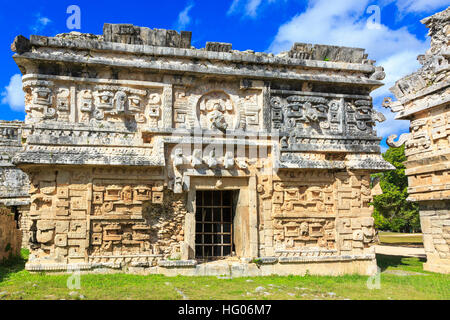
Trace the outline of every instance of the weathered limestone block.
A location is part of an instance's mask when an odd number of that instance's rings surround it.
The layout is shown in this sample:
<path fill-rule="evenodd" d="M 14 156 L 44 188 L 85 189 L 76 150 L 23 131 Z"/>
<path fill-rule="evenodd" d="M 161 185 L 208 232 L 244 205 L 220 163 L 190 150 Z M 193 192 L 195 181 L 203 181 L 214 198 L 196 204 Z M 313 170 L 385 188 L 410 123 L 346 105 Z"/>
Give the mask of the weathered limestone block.
<path fill-rule="evenodd" d="M 134 26 L 130 24 L 104 24 L 103 37 L 105 42 L 115 42 L 127 44 L 146 45 L 183 48 L 190 48 L 191 44 L 191 32 L 183 31 L 180 34 L 174 30 L 154 29 L 152 30 L 148 28 Z"/>
<path fill-rule="evenodd" d="M 230 52 L 232 49 L 232 44 L 228 43 L 214 42 L 207 42 L 206 45 L 205 49 L 208 51 L 223 52 Z"/>
<path fill-rule="evenodd" d="M 362 63 L 366 60 L 368 55 L 363 52 L 366 50 L 359 48 L 355 48 L 335 46 L 314 44 L 316 45 L 301 43 L 295 43 L 292 48 L 289 52 L 289 56 L 293 58 L 302 59 L 323 60 L 338 61 L 356 63 Z"/>

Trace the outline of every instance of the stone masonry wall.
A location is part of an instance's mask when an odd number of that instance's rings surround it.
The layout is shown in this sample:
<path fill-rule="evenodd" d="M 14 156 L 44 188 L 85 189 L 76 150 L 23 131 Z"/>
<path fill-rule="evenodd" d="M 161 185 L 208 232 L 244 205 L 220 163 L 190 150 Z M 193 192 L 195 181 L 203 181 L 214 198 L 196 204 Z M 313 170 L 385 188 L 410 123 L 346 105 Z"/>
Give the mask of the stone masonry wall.
<path fill-rule="evenodd" d="M 34 266 L 39 265 L 50 270 L 56 268 L 55 263 L 70 264 L 77 263 L 108 264 L 119 268 L 125 263 L 151 266 L 156 263 L 156 259 L 180 256 L 183 237 L 184 202 L 183 197 L 164 190 L 164 181 L 160 179 L 161 171 L 157 169 L 139 168 L 81 168 L 64 169 L 56 167 L 29 171 L 31 179 L 31 205 L 29 214 L 32 224 L 33 252 L 30 259 Z"/>
<path fill-rule="evenodd" d="M 29 249 L 30 240 L 32 236 L 31 228 L 32 226 L 32 220 L 30 219 L 29 212 L 29 205 L 25 205 L 23 206 L 19 206 L 17 209 L 19 213 L 19 225 L 20 229 L 22 232 L 22 246 L 23 248 L 27 248 Z"/>
<path fill-rule="evenodd" d="M 450 262 L 450 201 L 425 201 L 420 203 L 420 218 L 425 250 L 427 255 L 427 261 L 424 266 L 424 269 L 437 272 L 448 272 L 448 266 Z"/>
<path fill-rule="evenodd" d="M 16 256 L 20 255 L 21 246 L 21 242 L 22 236 L 20 231 L 17 227 L 17 223 L 14 218 L 14 216 L 9 209 L 0 206 L 0 262 L 12 256 Z"/>
<path fill-rule="evenodd" d="M 371 252 L 370 246 L 373 242 L 375 232 L 371 215 L 373 210 L 369 204 L 372 199 L 370 185 L 370 174 L 362 172 L 339 172 L 333 173 L 328 171 L 300 172 L 283 170 L 271 181 L 261 179 L 257 189 L 260 195 L 261 228 L 261 250 L 267 256 L 284 256 L 288 257 L 317 256 L 356 255 Z"/>

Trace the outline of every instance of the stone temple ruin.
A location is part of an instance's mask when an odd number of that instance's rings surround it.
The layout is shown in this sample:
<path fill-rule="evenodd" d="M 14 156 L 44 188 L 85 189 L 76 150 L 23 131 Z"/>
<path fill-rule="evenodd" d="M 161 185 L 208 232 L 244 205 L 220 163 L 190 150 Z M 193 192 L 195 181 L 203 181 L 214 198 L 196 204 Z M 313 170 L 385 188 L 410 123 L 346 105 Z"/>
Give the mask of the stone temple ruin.
<path fill-rule="evenodd" d="M 408 159 L 405 163 L 408 180 L 410 200 L 418 202 L 420 209 L 420 216 L 425 250 L 427 255 L 427 260 L 423 269 L 436 272 L 450 273 L 450 149 L 449 145 L 450 137 L 450 66 L 449 62 L 450 54 L 450 7 L 444 11 L 438 13 L 421 21 L 429 28 L 429 35 L 431 39 L 431 47 L 424 55 L 420 55 L 418 59 L 422 66 L 420 70 L 397 81 L 395 85 L 391 90 L 398 100 L 392 103 L 391 99 L 385 99 L 385 106 L 397 113 L 396 119 L 405 119 L 410 120 L 410 132 L 400 136 L 399 140 L 395 141 L 396 136 L 391 136 L 387 141 L 390 146 L 398 147 L 405 143 L 405 153 Z"/>
<path fill-rule="evenodd" d="M 196 275 L 224 275 L 312 274 L 375 273 L 376 265 L 373 247 L 375 233 L 372 215 L 370 174 L 394 168 L 380 157 L 379 138 L 374 130 L 375 122 L 384 120 L 383 115 L 373 109 L 370 92 L 382 85 L 384 70 L 366 57 L 364 49 L 296 43 L 290 51 L 277 55 L 233 50 L 231 44 L 210 42 L 202 50 L 191 47 L 191 33 L 139 27 L 126 24 L 105 24 L 103 35 L 72 33 L 52 37 L 18 36 L 13 43 L 14 59 L 22 72 L 27 116 L 24 123 L 1 123 L 2 142 L 1 199 L 20 212 L 24 241 L 31 250 L 27 271 L 64 271 L 74 267 L 83 270 L 104 268 L 153 273 Z"/>

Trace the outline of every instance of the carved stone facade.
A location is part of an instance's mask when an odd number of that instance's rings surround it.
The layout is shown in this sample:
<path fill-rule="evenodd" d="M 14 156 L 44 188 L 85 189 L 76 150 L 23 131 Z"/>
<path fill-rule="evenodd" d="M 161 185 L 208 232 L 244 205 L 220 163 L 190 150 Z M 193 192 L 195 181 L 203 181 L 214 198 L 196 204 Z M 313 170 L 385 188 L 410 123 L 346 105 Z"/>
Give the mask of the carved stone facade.
<path fill-rule="evenodd" d="M 370 173 L 392 168 L 380 156 L 379 139 L 374 129 L 375 121 L 383 121 L 382 115 L 373 110 L 370 92 L 381 85 L 382 71 L 359 49 L 329 46 L 328 61 L 318 58 L 327 47 L 311 47 L 309 56 L 298 55 L 298 44 L 290 52 L 277 55 L 232 50 L 231 43 L 210 43 L 203 49 L 190 48 L 190 33 L 136 27 L 129 25 L 105 25 L 104 36 L 69 34 L 47 37 L 16 38 L 14 58 L 22 71 L 27 115 L 25 122 L 19 126 L 21 147 L 10 162 L 29 176 L 29 224 L 31 255 L 26 268 L 31 271 L 106 268 L 156 273 L 201 275 L 230 273 L 234 275 L 303 274 L 308 270 L 313 274 L 376 273 L 374 251 L 371 247 L 374 235 L 371 202 Z M 210 258 L 222 259 L 227 267 L 209 262 Z"/>
<path fill-rule="evenodd" d="M 429 28 L 429 35 L 431 39 L 431 47 L 425 54 L 418 57 L 419 62 L 424 66 L 416 72 L 399 80 L 391 90 L 399 101 L 393 102 L 386 98 L 385 106 L 398 113 L 395 119 L 405 119 L 410 120 L 410 133 L 404 134 L 395 142 L 395 135 L 388 138 L 388 144 L 394 147 L 398 147 L 405 143 L 405 153 L 407 157 L 405 173 L 408 177 L 410 200 L 419 203 L 425 250 L 427 254 L 427 261 L 424 265 L 424 269 L 431 271 L 450 273 L 450 143 L 450 46 L 450 8 L 420 21 Z"/>

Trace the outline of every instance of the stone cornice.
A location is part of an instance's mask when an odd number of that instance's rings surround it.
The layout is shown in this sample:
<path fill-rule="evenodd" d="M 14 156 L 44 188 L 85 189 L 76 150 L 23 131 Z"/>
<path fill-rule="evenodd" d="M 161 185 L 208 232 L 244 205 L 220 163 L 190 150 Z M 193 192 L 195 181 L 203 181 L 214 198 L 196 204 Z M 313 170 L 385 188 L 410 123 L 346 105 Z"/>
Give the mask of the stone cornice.
<path fill-rule="evenodd" d="M 31 46 L 38 47 L 62 48 L 80 50 L 90 50 L 94 52 L 113 52 L 127 54 L 186 58 L 212 60 L 243 63 L 270 64 L 284 66 L 296 66 L 308 68 L 356 71 L 370 74 L 375 71 L 375 66 L 368 64 L 311 60 L 268 56 L 248 53 L 234 53 L 207 51 L 196 49 L 189 49 L 169 47 L 144 45 L 136 45 L 90 40 L 68 40 L 55 37 L 48 37 L 32 35 L 30 39 Z"/>
<path fill-rule="evenodd" d="M 99 58 L 82 57 L 74 55 L 65 57 L 61 56 L 57 56 L 45 53 L 25 53 L 22 55 L 15 55 L 14 58 L 18 65 L 22 65 L 27 60 L 34 63 L 37 61 L 53 63 L 59 62 L 119 68 L 146 70 L 151 70 L 160 72 L 205 75 L 209 75 L 239 78 L 249 78 L 269 80 L 275 79 L 282 80 L 293 80 L 320 83 L 325 83 L 347 85 L 368 87 L 372 90 L 384 85 L 379 81 L 361 78 L 353 76 L 333 75 L 299 74 L 296 70 L 285 70 L 267 71 L 262 65 L 260 70 L 255 71 L 249 69 L 245 70 L 245 66 L 230 70 L 225 70 L 220 66 L 213 66 L 209 67 L 191 63 L 183 65 L 177 65 L 170 63 L 161 64 L 159 61 L 137 62 L 130 60 L 122 60 L 122 61 Z"/>
<path fill-rule="evenodd" d="M 395 119 L 403 120 L 408 119 L 415 114 L 432 108 L 437 107 L 450 102 L 450 97 L 446 97 L 439 100 L 435 100 L 429 101 L 421 100 L 430 95 L 444 90 L 450 86 L 450 78 L 444 81 L 423 89 L 413 95 L 409 95 L 399 101 L 402 105 L 406 105 L 412 102 L 412 106 L 406 108 L 399 112 L 395 117 Z"/>

